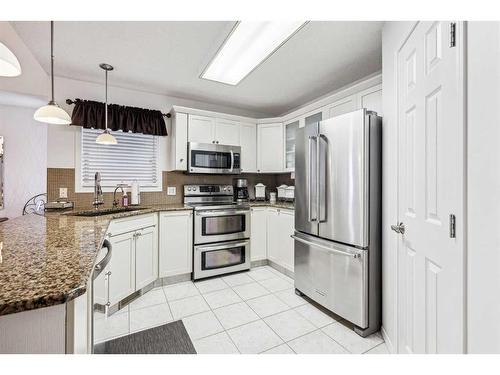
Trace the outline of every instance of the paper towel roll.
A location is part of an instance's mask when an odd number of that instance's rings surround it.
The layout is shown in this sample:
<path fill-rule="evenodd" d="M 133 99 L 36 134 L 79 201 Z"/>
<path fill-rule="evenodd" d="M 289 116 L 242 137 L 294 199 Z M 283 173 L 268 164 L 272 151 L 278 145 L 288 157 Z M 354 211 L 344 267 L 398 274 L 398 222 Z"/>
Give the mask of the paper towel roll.
<path fill-rule="evenodd" d="M 140 203 L 140 189 L 139 185 L 137 181 L 133 181 L 131 185 L 131 204 L 134 205 L 139 205 Z"/>

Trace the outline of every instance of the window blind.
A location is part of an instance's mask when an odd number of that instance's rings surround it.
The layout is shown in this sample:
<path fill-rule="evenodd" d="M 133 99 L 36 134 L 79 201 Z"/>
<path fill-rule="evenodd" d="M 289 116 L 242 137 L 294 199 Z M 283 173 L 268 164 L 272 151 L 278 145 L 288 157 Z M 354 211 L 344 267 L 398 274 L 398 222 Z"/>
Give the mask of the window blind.
<path fill-rule="evenodd" d="M 159 155 L 158 137 L 154 136 L 135 133 L 111 132 L 119 144 L 113 145 L 102 145 L 95 142 L 96 138 L 103 130 L 81 128 L 81 172 L 82 186 L 89 187 L 94 185 L 94 177 L 96 172 L 101 172 L 101 186 L 113 187 L 121 183 L 131 184 L 136 179 L 141 187 L 158 187 L 160 182 L 158 161 Z"/>

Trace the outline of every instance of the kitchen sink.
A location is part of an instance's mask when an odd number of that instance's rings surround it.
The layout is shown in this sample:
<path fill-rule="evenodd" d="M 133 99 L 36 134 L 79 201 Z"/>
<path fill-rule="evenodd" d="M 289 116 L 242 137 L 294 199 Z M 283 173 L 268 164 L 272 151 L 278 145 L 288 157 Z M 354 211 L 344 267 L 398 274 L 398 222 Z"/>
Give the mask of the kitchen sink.
<path fill-rule="evenodd" d="M 147 209 L 147 207 L 124 207 L 122 208 L 113 208 L 105 209 L 89 210 L 75 211 L 68 213 L 68 215 L 75 216 L 79 216 L 90 217 L 106 215 L 119 213 L 137 211 Z"/>

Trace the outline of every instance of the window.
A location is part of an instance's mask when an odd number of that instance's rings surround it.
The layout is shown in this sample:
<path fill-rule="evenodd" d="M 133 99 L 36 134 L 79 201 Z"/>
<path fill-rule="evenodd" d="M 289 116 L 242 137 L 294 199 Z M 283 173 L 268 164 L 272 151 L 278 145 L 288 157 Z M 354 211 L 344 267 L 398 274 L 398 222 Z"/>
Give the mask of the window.
<path fill-rule="evenodd" d="M 118 145 L 103 145 L 95 143 L 96 138 L 103 130 L 88 129 L 82 128 L 81 137 L 81 157 L 80 182 L 82 188 L 94 187 L 94 177 L 96 172 L 101 172 L 101 186 L 106 187 L 114 187 L 118 184 L 123 183 L 129 184 L 135 180 L 146 190 L 153 190 L 161 187 L 161 178 L 159 164 L 159 153 L 158 136 L 133 133 L 111 132 L 118 141 Z"/>

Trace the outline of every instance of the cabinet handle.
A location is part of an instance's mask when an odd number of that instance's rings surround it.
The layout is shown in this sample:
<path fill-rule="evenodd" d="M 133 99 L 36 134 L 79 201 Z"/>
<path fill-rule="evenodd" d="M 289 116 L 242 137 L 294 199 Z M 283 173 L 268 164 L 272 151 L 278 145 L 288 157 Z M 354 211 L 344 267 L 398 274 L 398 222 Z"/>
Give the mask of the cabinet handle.
<path fill-rule="evenodd" d="M 216 141 L 216 144 L 219 144 L 219 141 Z"/>
<path fill-rule="evenodd" d="M 183 162 L 184 159 L 182 158 L 181 157 L 180 162 Z"/>
<path fill-rule="evenodd" d="M 215 144 L 215 141 L 213 139 L 212 143 Z"/>
<path fill-rule="evenodd" d="M 108 315 L 108 311 L 111 304 L 110 301 L 110 277 L 112 273 L 113 272 L 109 271 L 105 274 L 107 277 L 107 301 L 105 305 L 105 317 L 109 316 Z"/>

